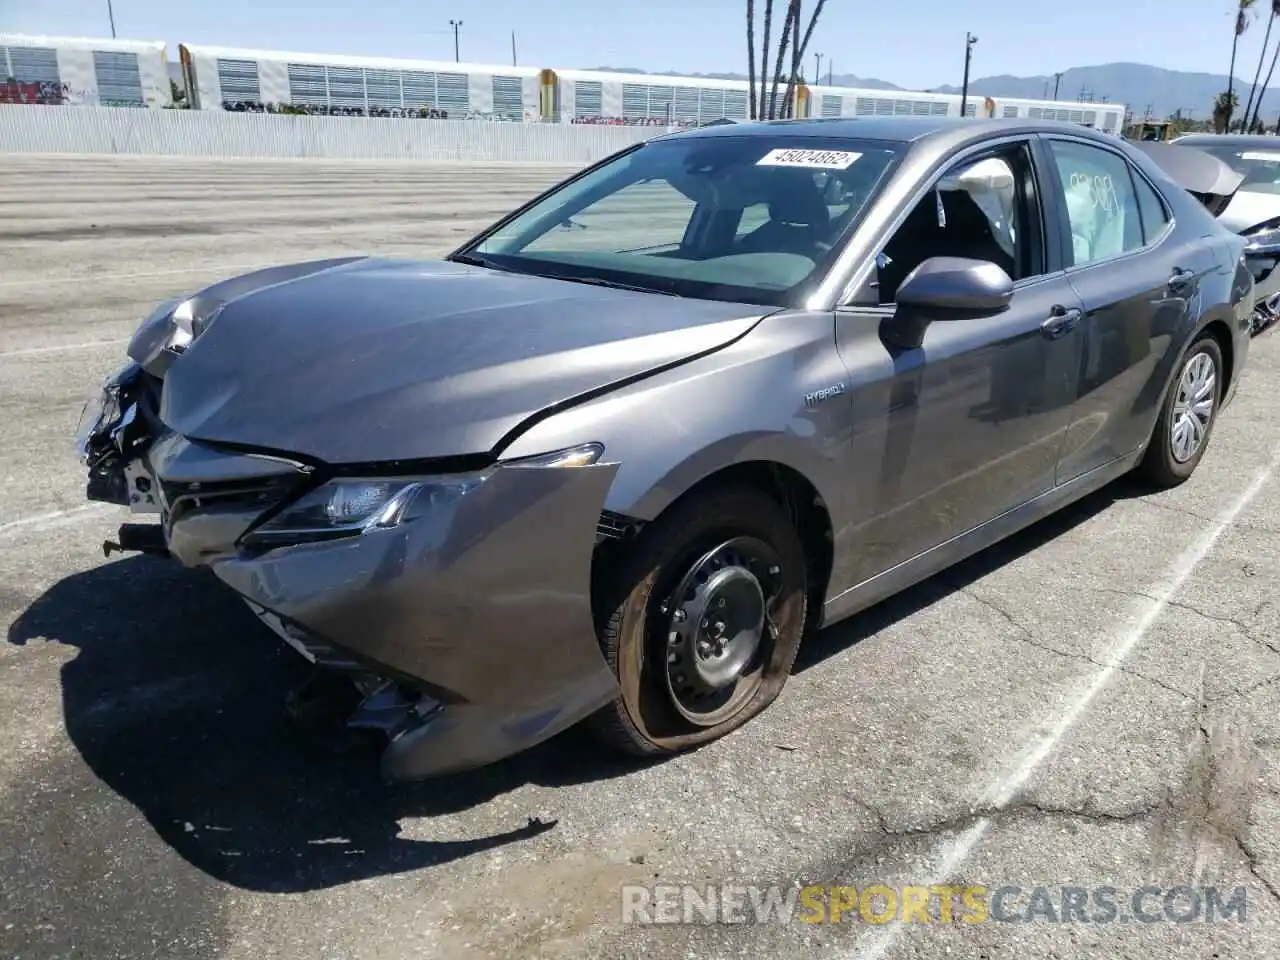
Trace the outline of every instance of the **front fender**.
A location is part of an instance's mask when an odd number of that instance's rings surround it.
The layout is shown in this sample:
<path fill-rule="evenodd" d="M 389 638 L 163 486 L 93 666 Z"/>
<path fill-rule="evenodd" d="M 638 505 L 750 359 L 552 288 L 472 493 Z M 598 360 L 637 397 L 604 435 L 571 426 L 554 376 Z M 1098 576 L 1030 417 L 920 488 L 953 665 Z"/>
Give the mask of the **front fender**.
<path fill-rule="evenodd" d="M 738 342 L 723 350 L 556 415 L 530 428 L 504 451 L 504 458 L 527 456 L 583 442 L 604 443 L 604 460 L 619 466 L 606 500 L 606 510 L 641 520 L 653 520 L 692 486 L 729 466 L 765 460 L 790 467 L 808 479 L 826 503 L 835 523 L 846 500 L 841 463 L 850 449 L 852 416 L 848 374 L 834 347 L 834 316 L 830 313 L 789 312 L 772 315 Z"/>

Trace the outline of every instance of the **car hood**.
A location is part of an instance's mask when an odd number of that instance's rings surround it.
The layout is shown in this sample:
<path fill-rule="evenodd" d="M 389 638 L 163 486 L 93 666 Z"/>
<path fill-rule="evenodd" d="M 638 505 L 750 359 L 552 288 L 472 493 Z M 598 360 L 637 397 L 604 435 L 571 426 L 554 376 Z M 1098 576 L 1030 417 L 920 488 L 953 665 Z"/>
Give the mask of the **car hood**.
<path fill-rule="evenodd" d="M 727 345 L 751 329 L 768 308 L 628 291 L 442 262 L 408 262 L 368 258 L 275 268 L 222 283 L 195 296 L 193 302 L 217 307 L 197 328 L 196 338 L 165 372 L 160 415 L 167 426 L 188 438 L 273 451 L 338 464 L 441 458 L 497 453 L 523 422 L 539 413 Z"/>
<path fill-rule="evenodd" d="M 1242 233 L 1272 219 L 1280 218 L 1280 194 L 1243 189 L 1237 192 L 1225 210 L 1219 215 L 1218 220 L 1226 228 L 1237 233 Z"/>

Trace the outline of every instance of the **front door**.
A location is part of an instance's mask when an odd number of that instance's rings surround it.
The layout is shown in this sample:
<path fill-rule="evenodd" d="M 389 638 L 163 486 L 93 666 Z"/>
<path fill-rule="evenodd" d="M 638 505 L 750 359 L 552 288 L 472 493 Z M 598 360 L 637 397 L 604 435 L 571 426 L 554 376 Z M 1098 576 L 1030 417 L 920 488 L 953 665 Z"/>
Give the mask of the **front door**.
<path fill-rule="evenodd" d="M 855 522 L 837 534 L 847 548 L 835 551 L 845 568 L 835 570 L 835 582 L 849 588 L 1051 490 L 1077 382 L 1082 353 L 1081 302 L 1042 235 L 1038 191 L 1029 144 L 1019 141 L 976 159 L 962 161 L 938 182 L 885 246 L 878 262 L 879 306 L 841 308 L 837 323 L 838 348 L 850 369 L 865 369 L 873 356 L 878 373 L 853 386 L 855 476 L 851 478 L 856 509 Z M 990 316 L 930 322 L 919 348 L 905 350 L 886 343 L 884 332 L 893 321 L 895 287 L 917 265 L 932 256 L 962 256 L 999 263 L 1016 283 L 1009 309 Z"/>

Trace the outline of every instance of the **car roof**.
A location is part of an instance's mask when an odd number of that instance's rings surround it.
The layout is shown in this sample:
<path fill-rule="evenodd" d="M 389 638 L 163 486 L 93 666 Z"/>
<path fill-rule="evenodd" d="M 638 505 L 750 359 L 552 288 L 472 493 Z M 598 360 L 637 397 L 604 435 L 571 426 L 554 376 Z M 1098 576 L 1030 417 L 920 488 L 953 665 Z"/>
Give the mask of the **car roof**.
<path fill-rule="evenodd" d="M 734 122 L 706 126 L 655 137 L 654 141 L 694 139 L 717 137 L 767 137 L 773 139 L 827 137 L 905 143 L 936 140 L 941 149 L 955 149 L 992 137 L 1020 133 L 1068 133 L 1108 144 L 1120 142 L 1117 137 L 1071 122 L 1016 118 L 1006 119 L 983 119 L 952 117 L 913 117 L 812 118 L 783 120 Z"/>

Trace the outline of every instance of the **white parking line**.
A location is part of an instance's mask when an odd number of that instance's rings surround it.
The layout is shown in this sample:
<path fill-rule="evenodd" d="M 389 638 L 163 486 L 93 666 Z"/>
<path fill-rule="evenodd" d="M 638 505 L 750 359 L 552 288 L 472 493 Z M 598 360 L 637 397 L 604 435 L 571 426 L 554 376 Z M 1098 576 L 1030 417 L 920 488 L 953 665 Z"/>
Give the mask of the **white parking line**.
<path fill-rule="evenodd" d="M 1134 624 L 1125 632 L 1116 636 L 1106 653 L 1097 658 L 1104 664 L 1081 689 L 1067 699 L 1060 713 L 1044 717 L 1035 729 L 1042 731 L 1027 743 L 985 791 L 980 802 L 981 808 L 999 811 L 1008 805 L 1079 719 L 1133 650 L 1144 638 L 1176 593 L 1208 554 L 1216 542 L 1261 490 L 1280 464 L 1280 450 L 1240 497 L 1191 543 L 1166 571 L 1166 575 L 1143 591 L 1146 596 L 1134 607 Z M 958 836 L 938 846 L 934 852 L 935 878 L 929 881 L 930 885 L 942 884 L 952 877 L 994 824 L 990 817 L 981 817 Z M 859 949 L 842 955 L 858 960 L 880 960 L 899 937 L 904 926 L 883 927 L 876 937 Z"/>
<path fill-rule="evenodd" d="M 142 272 L 124 273 L 107 272 L 75 275 L 63 277 L 46 277 L 0 280 L 0 287 L 31 285 L 47 286 L 58 284 L 96 282 L 183 275 L 196 275 L 213 273 L 230 275 L 265 268 L 273 264 L 255 263 L 257 264 L 217 264 L 212 267 L 206 264 L 184 268 Z"/>
<path fill-rule="evenodd" d="M 90 503 L 77 507 L 52 511 L 0 524 L 0 539 L 34 528 L 38 530 L 50 529 L 92 518 L 118 508 L 108 504 L 98 503 Z"/>
<path fill-rule="evenodd" d="M 104 346 L 117 346 L 128 343 L 128 338 L 122 339 L 91 341 L 71 344 L 0 351 L 0 359 L 37 355 L 68 351 L 88 349 Z"/>

